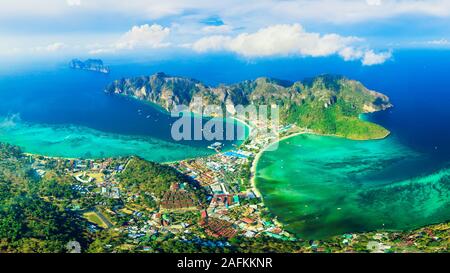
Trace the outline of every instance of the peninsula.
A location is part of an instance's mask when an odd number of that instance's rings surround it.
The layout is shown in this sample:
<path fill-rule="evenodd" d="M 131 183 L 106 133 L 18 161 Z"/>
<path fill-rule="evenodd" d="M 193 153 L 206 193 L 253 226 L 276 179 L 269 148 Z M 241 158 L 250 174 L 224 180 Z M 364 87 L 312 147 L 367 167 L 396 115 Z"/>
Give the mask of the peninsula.
<path fill-rule="evenodd" d="M 305 128 L 315 133 L 340 136 L 351 139 L 362 140 L 383 138 L 390 134 L 388 130 L 376 124 L 359 119 L 359 114 L 384 110 L 392 106 L 388 97 L 382 94 L 368 89 L 361 83 L 341 76 L 329 75 L 324 75 L 296 82 L 292 82 L 263 77 L 234 84 L 214 87 L 208 86 L 195 79 L 170 76 L 164 73 L 156 73 L 155 75 L 116 80 L 106 88 L 105 92 L 112 94 L 119 94 L 132 97 L 157 104 L 169 111 L 174 107 L 181 104 L 188 106 L 193 113 L 198 106 L 193 97 L 201 97 L 204 103 L 222 106 L 231 115 L 235 114 L 235 105 L 247 105 L 278 105 L 280 109 L 280 121 L 281 125 L 293 124 L 300 128 Z"/>

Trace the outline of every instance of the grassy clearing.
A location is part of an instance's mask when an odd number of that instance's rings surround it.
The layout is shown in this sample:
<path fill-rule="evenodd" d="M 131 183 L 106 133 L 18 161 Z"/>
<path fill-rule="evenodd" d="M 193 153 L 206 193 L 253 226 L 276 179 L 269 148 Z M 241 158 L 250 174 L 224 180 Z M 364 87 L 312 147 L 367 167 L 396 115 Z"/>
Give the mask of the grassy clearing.
<path fill-rule="evenodd" d="M 88 220 L 88 221 L 93 223 L 103 228 L 108 228 L 108 225 L 98 216 L 96 212 L 88 212 L 83 214 L 83 217 Z"/>

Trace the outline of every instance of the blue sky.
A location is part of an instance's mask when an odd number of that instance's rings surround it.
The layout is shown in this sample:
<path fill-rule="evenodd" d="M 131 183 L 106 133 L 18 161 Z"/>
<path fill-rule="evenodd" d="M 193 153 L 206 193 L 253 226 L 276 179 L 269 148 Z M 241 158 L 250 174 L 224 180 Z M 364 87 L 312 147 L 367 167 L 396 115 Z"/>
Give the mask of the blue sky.
<path fill-rule="evenodd" d="M 347 61 L 355 61 L 367 66 L 381 64 L 392 58 L 396 50 L 403 48 L 450 48 L 450 0 L 239 0 L 212 1 L 208 0 L 126 0 L 1 0 L 0 5 L 0 57 L 14 59 L 52 56 L 56 57 L 81 56 L 86 57 L 125 56 L 144 53 L 150 54 L 213 54 L 217 52 L 226 52 L 250 59 L 257 58 L 292 56 L 322 57 L 335 55 Z"/>

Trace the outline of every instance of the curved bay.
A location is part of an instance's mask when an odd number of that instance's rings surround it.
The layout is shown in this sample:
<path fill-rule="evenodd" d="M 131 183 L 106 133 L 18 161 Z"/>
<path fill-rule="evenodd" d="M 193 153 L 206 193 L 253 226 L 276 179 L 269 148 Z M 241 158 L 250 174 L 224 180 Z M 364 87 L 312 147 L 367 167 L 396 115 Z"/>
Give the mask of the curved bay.
<path fill-rule="evenodd" d="M 332 137 L 309 135 L 300 135 L 281 141 L 277 151 L 263 153 L 258 163 L 256 183 L 263 196 L 267 206 L 289 230 L 300 236 L 310 238 L 320 238 L 344 233 L 382 229 L 393 229 L 398 230 L 409 229 L 449 219 L 450 203 L 450 168 L 438 167 L 426 155 L 418 153 L 401 144 L 393 137 L 377 141 L 354 141 Z"/>
<path fill-rule="evenodd" d="M 5 142 L 14 144 L 20 146 L 25 152 L 53 156 L 72 158 L 94 158 L 113 157 L 137 155 L 151 161 L 162 162 L 178 160 L 211 154 L 211 150 L 205 148 L 178 144 L 151 137 L 124 135 L 104 132 L 84 127 L 72 125 L 62 125 L 34 124 L 18 121 L 4 120 L 0 124 L 0 142 Z"/>

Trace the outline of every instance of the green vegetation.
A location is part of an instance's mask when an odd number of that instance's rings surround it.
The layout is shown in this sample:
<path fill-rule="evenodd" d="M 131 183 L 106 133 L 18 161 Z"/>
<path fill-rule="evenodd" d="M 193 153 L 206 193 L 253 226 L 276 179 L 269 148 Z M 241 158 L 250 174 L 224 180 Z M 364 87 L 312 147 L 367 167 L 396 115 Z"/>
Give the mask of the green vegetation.
<path fill-rule="evenodd" d="M 363 140 L 366 139 L 374 139 L 386 137 L 389 133 L 389 131 L 379 125 L 359 119 L 359 111 L 354 107 L 348 103 L 342 100 L 338 100 L 336 103 L 326 108 L 323 108 L 313 102 L 303 102 L 299 105 L 295 104 L 291 104 L 283 109 L 281 113 L 282 120 L 284 120 L 288 123 L 295 124 L 301 127 L 311 129 L 318 133 L 334 135 L 345 137 L 351 139 Z"/>
<path fill-rule="evenodd" d="M 64 250 L 67 243 L 72 240 L 83 241 L 82 234 L 83 236 L 81 221 L 73 213 L 63 210 L 35 195 L 24 195 L 11 198 L 2 204 L 2 209 L 0 212 L 0 237 L 5 245 L 3 251 L 36 252 L 60 252 Z"/>
<path fill-rule="evenodd" d="M 173 183 L 184 182 L 188 182 L 186 177 L 181 174 L 171 167 L 152 162 L 149 162 L 139 158 L 132 158 L 124 171 L 120 176 L 120 178 L 124 186 L 136 192 L 141 191 L 151 193 L 158 198 L 161 198 L 166 191 L 168 191 Z"/>
<path fill-rule="evenodd" d="M 169 166 L 163 165 L 153 162 L 149 162 L 135 157 L 130 160 L 125 169 L 120 175 L 120 179 L 124 187 L 133 192 L 138 193 L 144 193 L 142 196 L 141 202 L 154 207 L 156 204 L 153 197 L 160 199 L 166 191 L 168 191 L 173 183 L 185 183 L 187 191 L 195 191 L 196 196 L 201 203 L 205 203 L 206 197 L 204 190 L 196 185 L 190 179 Z"/>
<path fill-rule="evenodd" d="M 154 193 L 157 197 L 162 197 L 163 193 L 169 189 L 171 184 L 177 182 L 182 179 L 176 171 L 169 167 L 165 166 L 163 168 L 159 168 L 160 165 L 156 163 L 150 162 L 137 158 L 132 158 L 126 167 L 125 171 L 120 176 L 121 180 L 124 184 L 124 185 L 132 190 L 140 190 Z"/>
<path fill-rule="evenodd" d="M 83 233 L 84 222 L 74 213 L 48 201 L 49 197 L 61 195 L 60 188 L 47 181 L 41 182 L 29 168 L 19 149 L 10 145 L 0 144 L 0 252 L 63 252 L 68 241 L 75 240 L 82 243 L 86 242 Z"/>

